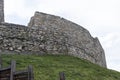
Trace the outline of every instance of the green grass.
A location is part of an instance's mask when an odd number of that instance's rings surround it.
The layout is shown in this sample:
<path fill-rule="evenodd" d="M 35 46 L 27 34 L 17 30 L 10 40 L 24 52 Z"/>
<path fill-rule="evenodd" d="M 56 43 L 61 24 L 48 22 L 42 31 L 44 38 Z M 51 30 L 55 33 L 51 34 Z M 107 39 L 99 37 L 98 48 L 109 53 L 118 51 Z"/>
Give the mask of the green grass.
<path fill-rule="evenodd" d="M 57 56 L 47 55 L 43 56 L 27 55 L 2 55 L 3 63 L 4 67 L 9 65 L 11 60 L 16 60 L 17 70 L 25 69 L 30 63 L 33 67 L 34 71 L 34 76 L 35 80 L 59 80 L 59 72 L 64 72 L 66 77 L 66 80 L 120 80 L 120 73 L 112 70 L 109 70 L 105 68 L 103 68 L 97 65 L 93 64 L 88 61 L 73 57 L 69 56 L 61 56 L 55 55 Z"/>

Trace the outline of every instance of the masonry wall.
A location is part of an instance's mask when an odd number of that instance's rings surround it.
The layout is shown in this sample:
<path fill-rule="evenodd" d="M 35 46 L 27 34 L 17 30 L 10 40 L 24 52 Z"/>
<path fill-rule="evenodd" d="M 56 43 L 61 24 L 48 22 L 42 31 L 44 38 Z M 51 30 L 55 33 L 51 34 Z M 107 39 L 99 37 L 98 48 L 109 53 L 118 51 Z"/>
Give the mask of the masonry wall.
<path fill-rule="evenodd" d="M 0 22 L 4 22 L 4 0 L 0 0 Z"/>
<path fill-rule="evenodd" d="M 63 42 L 67 45 L 65 45 L 67 48 L 67 54 L 72 55 L 83 58 L 89 60 L 94 63 L 98 64 L 102 66 L 106 66 L 106 63 L 104 51 L 98 39 L 97 38 L 93 38 L 90 34 L 88 30 L 87 30 L 81 26 L 70 21 L 65 19 L 58 16 L 48 14 L 39 12 L 36 12 L 32 18 L 31 19 L 28 25 L 30 27 L 34 28 L 38 28 L 38 29 L 42 27 L 43 27 L 47 30 L 48 29 L 52 32 L 48 34 L 54 33 L 56 38 L 55 39 L 55 40 L 60 42 L 57 43 L 59 43 Z M 59 34 L 60 34 L 65 37 L 63 37 L 59 36 Z M 62 38 L 62 40 L 63 41 L 58 41 L 61 40 Z"/>
<path fill-rule="evenodd" d="M 98 39 L 97 38 L 93 38 L 87 30 L 80 26 L 65 19 L 61 18 L 60 17 L 42 13 L 36 12 L 34 16 L 31 19 L 29 26 L 26 26 L 8 23 L 0 23 L 0 52 L 2 53 L 6 53 L 11 54 L 9 53 L 26 54 L 35 54 L 39 55 L 50 54 L 70 55 L 86 59 L 92 62 L 101 66 L 106 67 L 106 63 L 104 51 Z"/>

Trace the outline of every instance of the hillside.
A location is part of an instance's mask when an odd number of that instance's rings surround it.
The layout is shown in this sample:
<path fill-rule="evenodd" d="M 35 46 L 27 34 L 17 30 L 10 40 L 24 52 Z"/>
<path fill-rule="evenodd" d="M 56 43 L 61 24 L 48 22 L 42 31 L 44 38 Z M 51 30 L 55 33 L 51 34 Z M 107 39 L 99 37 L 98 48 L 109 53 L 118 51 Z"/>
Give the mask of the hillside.
<path fill-rule="evenodd" d="M 35 80 L 58 80 L 59 76 L 59 72 L 64 71 L 66 76 L 66 80 L 120 80 L 120 73 L 115 71 L 109 70 L 105 68 L 100 67 L 97 65 L 93 64 L 89 62 L 88 61 L 73 57 L 69 56 L 61 56 L 55 55 L 57 56 L 53 55 L 55 56 L 49 55 L 42 56 L 26 55 L 2 55 L 3 63 L 4 66 L 8 66 L 6 65 L 10 64 L 10 60 L 12 59 L 16 60 L 17 67 L 18 71 L 19 69 L 23 69 L 27 67 L 30 63 L 34 68 L 34 74 Z"/>

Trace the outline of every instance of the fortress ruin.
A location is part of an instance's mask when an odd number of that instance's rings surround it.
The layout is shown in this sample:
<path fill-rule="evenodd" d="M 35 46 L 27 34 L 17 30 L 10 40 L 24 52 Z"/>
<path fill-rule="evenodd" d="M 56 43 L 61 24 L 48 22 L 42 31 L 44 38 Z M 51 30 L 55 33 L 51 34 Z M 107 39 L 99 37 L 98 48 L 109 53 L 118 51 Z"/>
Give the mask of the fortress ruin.
<path fill-rule="evenodd" d="M 94 38 L 90 35 L 89 31 L 79 25 L 72 22 L 61 17 L 48 14 L 39 12 L 35 12 L 34 16 L 32 17 L 28 25 L 28 26 L 21 25 L 17 24 L 13 24 L 5 22 L 4 21 L 4 0 L 0 0 L 0 54 L 14 54 L 12 53 L 21 54 L 33 54 L 42 55 L 46 54 L 61 55 L 69 55 L 85 59 L 90 61 L 103 67 L 106 67 L 105 53 L 98 39 L 99 38 Z"/>

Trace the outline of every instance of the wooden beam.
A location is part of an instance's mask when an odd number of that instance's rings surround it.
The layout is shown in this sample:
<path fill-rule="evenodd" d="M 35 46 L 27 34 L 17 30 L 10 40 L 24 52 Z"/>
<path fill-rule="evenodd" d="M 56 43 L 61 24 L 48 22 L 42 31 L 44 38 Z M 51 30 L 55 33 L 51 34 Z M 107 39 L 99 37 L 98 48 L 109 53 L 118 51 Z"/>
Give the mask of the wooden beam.
<path fill-rule="evenodd" d="M 16 68 L 16 61 L 12 60 L 11 63 L 11 71 L 10 76 L 10 80 L 13 80 L 14 73 Z"/>
<path fill-rule="evenodd" d="M 34 73 L 33 75 L 33 69 L 31 65 L 29 65 L 28 68 L 28 80 L 34 80 L 34 75 L 33 77 Z"/>
<path fill-rule="evenodd" d="M 0 54 L 0 68 L 2 68 L 2 58 Z"/>
<path fill-rule="evenodd" d="M 65 80 L 65 76 L 64 72 L 60 72 L 59 74 L 60 78 L 60 80 Z"/>

